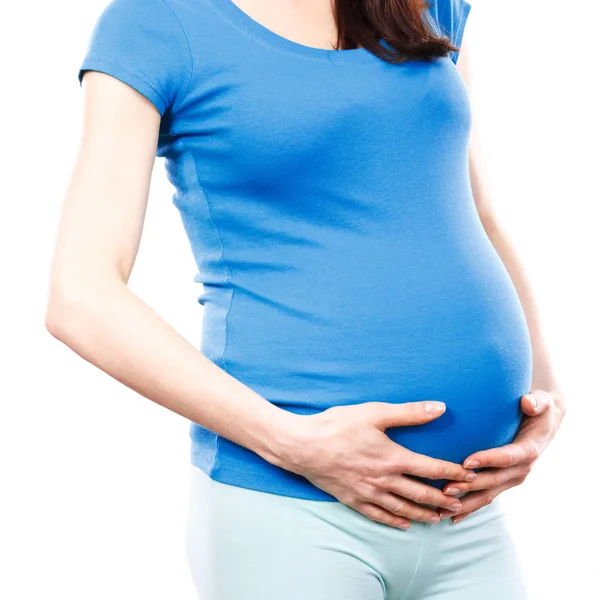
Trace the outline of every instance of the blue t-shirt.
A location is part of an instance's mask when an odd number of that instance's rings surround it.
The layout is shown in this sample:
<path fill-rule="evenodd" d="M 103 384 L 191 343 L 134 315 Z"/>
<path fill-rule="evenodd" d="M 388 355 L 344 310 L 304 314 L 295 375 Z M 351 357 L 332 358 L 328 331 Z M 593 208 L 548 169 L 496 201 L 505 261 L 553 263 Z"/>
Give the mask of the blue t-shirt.
<path fill-rule="evenodd" d="M 97 20 L 78 76 L 89 69 L 110 73 L 153 101 L 162 118 L 157 149 L 175 191 L 172 202 L 179 211 L 198 269 L 194 280 L 204 285 L 198 300 L 204 310 L 200 352 L 270 402 L 297 414 L 314 414 L 329 407 L 376 401 L 396 403 L 434 399 L 447 403 L 446 413 L 428 424 L 386 429 L 391 439 L 416 452 L 460 463 L 472 452 L 511 442 L 520 423 L 520 396 L 530 390 L 532 351 L 525 318 L 514 285 L 478 218 L 469 178 L 468 159 L 471 113 L 467 89 L 456 67 L 457 52 L 428 61 L 389 64 L 365 49 L 331 50 L 307 46 L 282 37 L 253 19 L 230 0 L 113 0 Z M 267 462 L 255 453 L 195 423 L 190 423 L 191 461 L 215 480 L 248 488 L 313 500 L 336 500 L 304 478 Z M 431 3 L 426 18 L 459 47 L 471 5 L 464 0 L 438 0 Z M 444 480 L 429 482 L 440 488 Z"/>

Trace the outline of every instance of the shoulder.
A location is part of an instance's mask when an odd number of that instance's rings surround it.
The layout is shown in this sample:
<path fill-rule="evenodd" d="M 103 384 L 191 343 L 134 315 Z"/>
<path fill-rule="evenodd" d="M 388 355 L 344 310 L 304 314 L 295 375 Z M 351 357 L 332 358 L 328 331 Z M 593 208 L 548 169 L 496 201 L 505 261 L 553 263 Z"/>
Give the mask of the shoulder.
<path fill-rule="evenodd" d="M 192 73 L 192 58 L 188 38 L 178 10 L 192 5 L 191 0 L 110 0 L 99 13 L 89 36 L 84 56 L 79 66 L 78 78 L 81 83 L 85 70 L 100 70 L 121 79 L 151 99 L 162 115 L 169 106 L 179 103 Z"/>
<path fill-rule="evenodd" d="M 454 46 L 460 47 L 468 17 L 471 11 L 472 5 L 469 0 L 426 0 L 427 6 L 435 26 L 441 34 L 446 36 Z M 451 53 L 451 59 L 456 63 L 458 56 L 458 51 Z"/>
<path fill-rule="evenodd" d="M 471 4 L 470 0 L 426 0 L 426 4 L 428 5 L 431 12 L 437 15 L 452 17 L 452 15 L 458 16 L 462 13 L 471 9 Z"/>
<path fill-rule="evenodd" d="M 132 27 L 134 33 L 139 23 L 151 24 L 158 28 L 169 29 L 179 20 L 176 15 L 175 5 L 180 3 L 169 0 L 110 0 L 101 11 L 97 20 L 97 26 L 105 25 L 110 27 L 127 26 Z"/>
<path fill-rule="evenodd" d="M 447 33 L 452 33 L 458 27 L 465 22 L 472 8 L 471 2 L 467 0 L 426 0 L 429 11 L 435 20 L 445 29 Z"/>

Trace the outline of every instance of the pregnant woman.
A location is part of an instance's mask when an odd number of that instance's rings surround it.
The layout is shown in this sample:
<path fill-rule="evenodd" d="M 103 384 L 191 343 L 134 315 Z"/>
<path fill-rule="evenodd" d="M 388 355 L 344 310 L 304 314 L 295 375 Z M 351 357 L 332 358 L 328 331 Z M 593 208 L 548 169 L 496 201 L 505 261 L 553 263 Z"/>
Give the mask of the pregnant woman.
<path fill-rule="evenodd" d="M 468 89 L 466 48 L 460 47 L 471 5 L 464 0 L 301 0 L 112 0 L 98 18 L 78 75 L 85 92 L 83 136 L 59 227 L 46 322 L 50 333 L 130 388 L 190 420 L 191 474 L 186 554 L 199 598 L 212 600 L 515 600 L 527 597 L 524 579 L 497 495 L 521 483 L 564 419 L 565 404 L 545 347 L 531 290 L 517 257 L 495 215 L 483 180 Z M 191 345 L 127 288 L 139 243 L 155 156 L 163 157 L 178 209 L 198 268 L 195 280 L 202 284 L 203 328 L 200 349 Z"/>

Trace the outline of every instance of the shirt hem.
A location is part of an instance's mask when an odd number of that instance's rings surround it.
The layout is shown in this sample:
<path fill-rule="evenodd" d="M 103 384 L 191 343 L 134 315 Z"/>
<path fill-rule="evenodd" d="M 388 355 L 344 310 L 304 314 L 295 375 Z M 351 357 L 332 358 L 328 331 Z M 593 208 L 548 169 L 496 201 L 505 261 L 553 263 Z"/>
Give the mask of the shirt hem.
<path fill-rule="evenodd" d="M 218 469 L 210 468 L 210 461 L 206 461 L 207 455 L 192 449 L 190 461 L 192 465 L 200 469 L 212 479 L 221 483 L 272 494 L 306 500 L 325 502 L 339 502 L 338 499 L 310 483 L 296 483 L 292 489 L 284 478 L 257 470 L 224 462 L 221 456 L 218 461 L 215 456 L 212 464 L 218 464 Z"/>
<path fill-rule="evenodd" d="M 110 59 L 92 55 L 88 55 L 80 66 L 78 74 L 78 79 L 81 87 L 84 72 L 90 70 L 103 72 L 112 76 L 125 83 L 143 95 L 153 103 L 162 117 L 166 110 L 167 104 L 161 93 L 157 89 L 155 85 L 127 67 L 116 61 Z"/>

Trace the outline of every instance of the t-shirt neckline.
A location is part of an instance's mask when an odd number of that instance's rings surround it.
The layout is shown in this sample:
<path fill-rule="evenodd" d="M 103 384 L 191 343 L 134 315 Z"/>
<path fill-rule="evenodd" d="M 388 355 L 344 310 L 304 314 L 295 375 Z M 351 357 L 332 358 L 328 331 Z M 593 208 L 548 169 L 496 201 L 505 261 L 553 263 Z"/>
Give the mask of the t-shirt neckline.
<path fill-rule="evenodd" d="M 231 0 L 204 0 L 241 32 L 250 36 L 261 42 L 286 52 L 294 54 L 308 59 L 332 62 L 346 62 L 351 63 L 381 61 L 378 57 L 364 47 L 338 50 L 315 47 L 302 44 L 280 35 L 254 19 Z"/>

